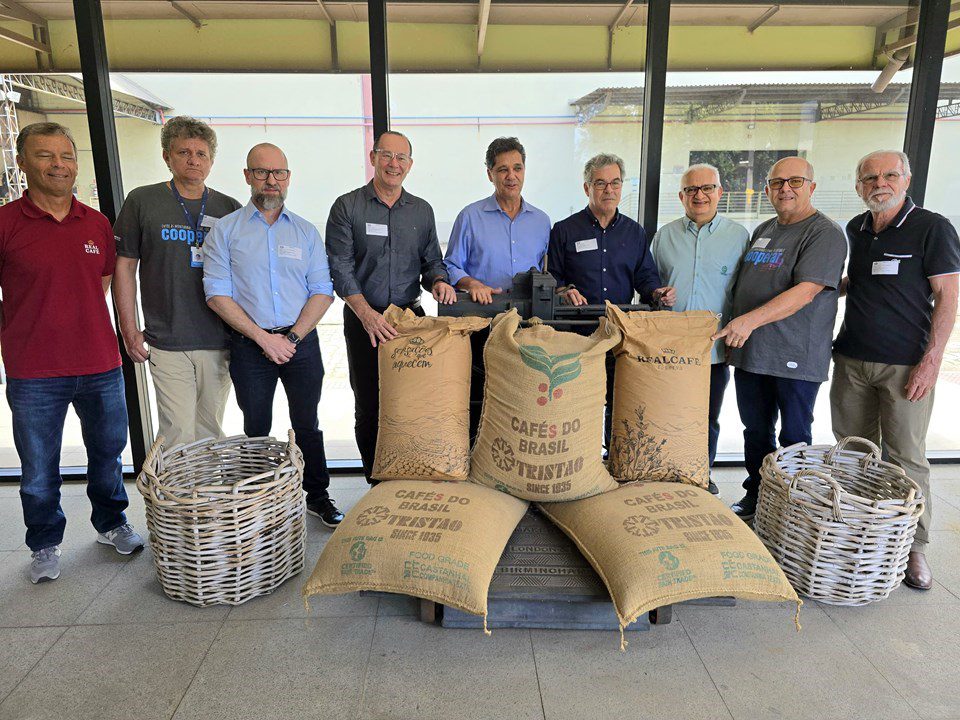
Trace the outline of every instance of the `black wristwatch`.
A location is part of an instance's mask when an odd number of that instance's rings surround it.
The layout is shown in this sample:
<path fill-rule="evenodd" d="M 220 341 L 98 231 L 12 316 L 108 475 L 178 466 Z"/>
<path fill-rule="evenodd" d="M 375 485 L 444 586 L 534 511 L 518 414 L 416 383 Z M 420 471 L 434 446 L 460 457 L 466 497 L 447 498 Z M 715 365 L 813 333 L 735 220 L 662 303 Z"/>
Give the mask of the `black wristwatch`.
<path fill-rule="evenodd" d="M 297 333 L 291 331 L 285 336 L 287 340 L 296 345 L 300 343 L 302 339 Z"/>

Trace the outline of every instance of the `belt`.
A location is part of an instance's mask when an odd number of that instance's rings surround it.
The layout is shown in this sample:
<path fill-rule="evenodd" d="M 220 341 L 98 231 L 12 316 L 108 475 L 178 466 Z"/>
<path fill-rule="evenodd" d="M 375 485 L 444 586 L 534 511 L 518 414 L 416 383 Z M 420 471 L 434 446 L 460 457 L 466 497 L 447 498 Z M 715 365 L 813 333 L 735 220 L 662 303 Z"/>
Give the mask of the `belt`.
<path fill-rule="evenodd" d="M 264 330 L 270 334 L 288 335 L 291 330 L 293 326 L 291 324 L 290 326 L 271 328 L 270 329 L 264 328 Z"/>

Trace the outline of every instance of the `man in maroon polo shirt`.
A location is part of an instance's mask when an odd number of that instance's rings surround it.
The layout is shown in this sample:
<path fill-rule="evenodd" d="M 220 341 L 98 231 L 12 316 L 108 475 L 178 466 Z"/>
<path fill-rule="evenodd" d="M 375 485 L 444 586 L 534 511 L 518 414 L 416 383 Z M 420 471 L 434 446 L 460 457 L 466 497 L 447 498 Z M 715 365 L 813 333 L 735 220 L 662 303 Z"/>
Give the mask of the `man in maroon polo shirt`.
<path fill-rule="evenodd" d="M 31 582 L 55 580 L 60 574 L 60 549 L 66 522 L 60 503 L 59 459 L 67 407 L 72 404 L 80 419 L 87 459 L 87 493 L 93 507 L 91 521 L 98 533 L 97 542 L 114 546 L 123 555 L 143 548 L 143 541 L 126 520 L 127 497 L 122 480 L 121 453 L 127 441 L 127 417 L 117 338 L 112 327 L 105 296 L 110 284 L 116 257 L 113 232 L 107 217 L 77 201 L 71 193 L 77 174 L 76 146 L 67 128 L 46 121 L 25 126 L 17 137 L 17 161 L 27 178 L 28 192 L 20 199 L 0 208 L 0 288 L 2 292 L 0 346 L 8 378 L 7 397 L 11 409 L 14 440 L 22 464 L 20 493 L 26 527 L 26 542 L 32 552 Z"/>

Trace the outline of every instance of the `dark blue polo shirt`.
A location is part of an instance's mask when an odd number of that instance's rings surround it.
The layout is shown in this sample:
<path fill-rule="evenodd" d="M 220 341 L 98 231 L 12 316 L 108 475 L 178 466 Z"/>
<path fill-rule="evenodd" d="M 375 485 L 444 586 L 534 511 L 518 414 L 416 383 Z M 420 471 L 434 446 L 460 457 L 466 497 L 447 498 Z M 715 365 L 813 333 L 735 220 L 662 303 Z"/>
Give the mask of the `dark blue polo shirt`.
<path fill-rule="evenodd" d="M 929 277 L 960 273 L 960 242 L 956 231 L 945 217 L 916 206 L 908 196 L 901 211 L 887 228 L 878 233 L 873 230 L 871 212 L 852 218 L 846 228 L 850 251 L 847 274 L 849 279 L 843 325 L 834 344 L 834 351 L 851 358 L 871 362 L 901 365 L 914 365 L 920 361 L 928 343 L 934 302 Z"/>
<path fill-rule="evenodd" d="M 558 285 L 574 285 L 587 299 L 590 304 L 602 304 L 606 299 L 615 304 L 631 303 L 635 289 L 643 302 L 651 302 L 653 291 L 662 285 L 643 228 L 635 221 L 617 211 L 611 223 L 604 230 L 588 207 L 555 224 L 551 231 L 548 252 L 548 271 L 556 278 Z"/>

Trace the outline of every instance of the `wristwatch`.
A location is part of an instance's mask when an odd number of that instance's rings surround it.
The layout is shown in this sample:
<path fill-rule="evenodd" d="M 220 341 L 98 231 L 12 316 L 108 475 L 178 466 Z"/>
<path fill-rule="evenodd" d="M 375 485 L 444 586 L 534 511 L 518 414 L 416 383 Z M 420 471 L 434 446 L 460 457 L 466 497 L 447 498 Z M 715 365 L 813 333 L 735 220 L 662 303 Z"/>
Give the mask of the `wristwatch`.
<path fill-rule="evenodd" d="M 291 331 L 285 336 L 287 340 L 296 345 L 300 343 L 302 339 L 297 333 Z"/>

